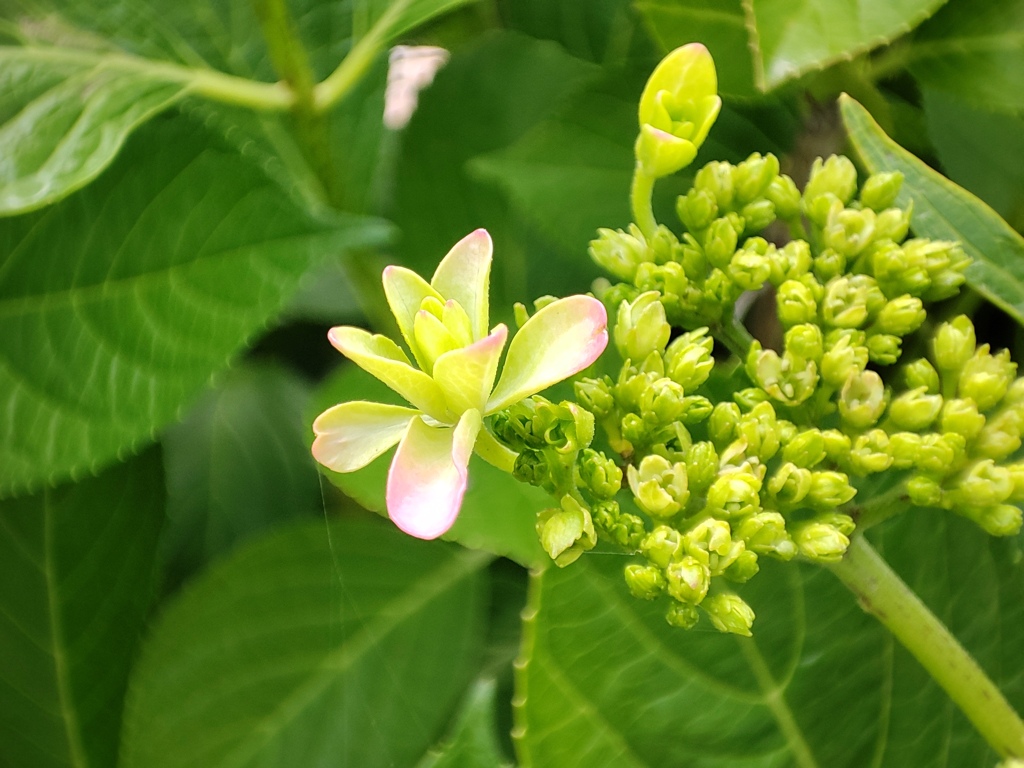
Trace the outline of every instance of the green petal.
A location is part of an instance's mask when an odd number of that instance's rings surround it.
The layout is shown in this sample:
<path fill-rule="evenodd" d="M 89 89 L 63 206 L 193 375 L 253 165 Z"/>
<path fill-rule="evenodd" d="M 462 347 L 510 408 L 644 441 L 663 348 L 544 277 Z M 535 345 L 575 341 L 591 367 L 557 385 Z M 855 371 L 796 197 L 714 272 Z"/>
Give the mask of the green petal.
<path fill-rule="evenodd" d="M 415 410 L 399 406 L 362 401 L 356 401 L 337 405 L 323 412 L 313 423 L 313 430 L 316 436 L 312 446 L 312 454 L 319 463 L 336 472 L 352 472 L 365 466 L 397 443 L 405 432 L 411 419 L 419 413 Z"/>
<path fill-rule="evenodd" d="M 706 97 L 717 95 L 717 77 L 714 62 L 706 47 L 698 43 L 692 43 L 676 49 L 668 54 L 658 65 L 648 80 L 640 99 L 639 118 L 641 125 L 651 123 L 657 111 L 659 91 L 666 91 L 679 100 L 697 102 Z"/>
<path fill-rule="evenodd" d="M 444 421 L 446 417 L 445 399 L 439 387 L 429 375 L 411 366 L 405 353 L 392 340 L 380 335 L 373 335 L 362 329 L 345 326 L 331 328 L 328 337 L 333 346 L 358 365 L 397 392 L 419 409 L 438 420 Z"/>
<path fill-rule="evenodd" d="M 586 368 L 603 352 L 608 342 L 606 310 L 600 301 L 588 296 L 573 296 L 553 302 L 539 311 L 525 323 L 511 342 L 501 377 L 487 404 L 488 414 L 506 407 Z"/>
<path fill-rule="evenodd" d="M 423 355 L 416 342 L 414 332 L 414 317 L 421 308 L 423 300 L 428 297 L 433 297 L 443 304 L 444 298 L 420 276 L 407 268 L 396 266 L 389 266 L 383 272 L 383 286 L 387 300 L 405 341 L 409 346 L 417 362 L 422 369 L 427 369 Z"/>
<path fill-rule="evenodd" d="M 489 335 L 472 345 L 448 352 L 437 358 L 433 370 L 433 378 L 443 392 L 451 414 L 461 414 L 470 409 L 483 410 L 492 388 L 503 348 L 507 337 L 507 327 L 501 324 Z"/>
<path fill-rule="evenodd" d="M 478 340 L 487 335 L 489 318 L 489 277 L 493 248 L 492 240 L 486 230 L 478 229 L 460 240 L 449 252 L 438 266 L 430 285 L 447 299 L 453 299 L 459 303 L 469 316 L 472 325 L 473 339 Z"/>

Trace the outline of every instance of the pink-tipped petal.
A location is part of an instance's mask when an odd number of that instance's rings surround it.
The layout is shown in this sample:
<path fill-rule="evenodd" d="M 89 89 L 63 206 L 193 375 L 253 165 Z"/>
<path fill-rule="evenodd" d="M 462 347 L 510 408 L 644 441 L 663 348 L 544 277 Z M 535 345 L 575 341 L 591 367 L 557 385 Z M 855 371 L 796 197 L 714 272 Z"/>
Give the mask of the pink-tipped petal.
<path fill-rule="evenodd" d="M 411 366 L 405 353 L 391 340 L 381 335 L 374 335 L 362 329 L 345 326 L 331 328 L 328 337 L 333 346 L 359 366 L 380 380 L 422 411 L 438 419 L 444 419 L 446 414 L 445 399 L 440 389 L 429 375 Z"/>
<path fill-rule="evenodd" d="M 491 413 L 513 404 L 583 370 L 597 359 L 607 346 L 607 314 L 602 303 L 591 297 L 579 295 L 558 300 L 540 310 L 523 325 L 511 342 L 500 379 L 487 404 L 485 413 Z"/>
<path fill-rule="evenodd" d="M 386 298 L 404 339 L 409 346 L 420 368 L 427 368 L 422 354 L 417 345 L 414 334 L 414 320 L 416 313 L 420 310 L 423 300 L 429 296 L 443 302 L 441 295 L 416 273 L 406 268 L 398 266 L 388 266 L 383 273 L 383 285 Z"/>
<path fill-rule="evenodd" d="M 365 466 L 397 443 L 405 432 L 411 419 L 419 414 L 415 410 L 398 406 L 362 401 L 355 401 L 333 406 L 319 415 L 312 425 L 316 437 L 312 446 L 312 454 L 319 463 L 336 472 L 352 472 Z"/>
<path fill-rule="evenodd" d="M 427 425 L 422 418 L 413 418 L 400 442 L 388 474 L 386 499 L 389 516 L 402 531 L 422 539 L 433 539 L 445 533 L 453 524 L 459 512 L 467 485 L 467 470 L 474 443 L 482 425 L 481 415 L 477 410 L 466 411 L 455 427 L 435 427 Z"/>
<path fill-rule="evenodd" d="M 456 244 L 439 264 L 431 281 L 431 286 L 447 299 L 453 299 L 461 305 L 470 318 L 474 339 L 481 339 L 487 334 L 489 313 L 489 277 L 493 248 L 492 240 L 485 229 L 477 229 Z"/>
<path fill-rule="evenodd" d="M 500 358 L 507 336 L 507 327 L 500 323 L 489 335 L 471 345 L 445 353 L 436 359 L 433 369 L 433 377 L 443 393 L 451 413 L 459 414 L 471 409 L 483 410 L 494 383 Z"/>

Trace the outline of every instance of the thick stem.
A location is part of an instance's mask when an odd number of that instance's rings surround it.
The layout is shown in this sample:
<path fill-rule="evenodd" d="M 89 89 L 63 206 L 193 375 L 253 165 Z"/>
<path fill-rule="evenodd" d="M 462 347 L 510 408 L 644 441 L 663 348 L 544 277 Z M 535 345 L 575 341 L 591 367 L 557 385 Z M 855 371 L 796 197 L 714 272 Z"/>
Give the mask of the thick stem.
<path fill-rule="evenodd" d="M 634 171 L 631 192 L 631 207 L 634 220 L 644 236 L 649 240 L 654 236 L 657 230 L 657 223 L 653 213 L 652 198 L 655 179 L 642 171 L 638 164 Z"/>
<path fill-rule="evenodd" d="M 844 560 L 829 567 L 857 597 L 863 609 L 877 618 L 914 656 L 947 693 L 993 748 L 1003 757 L 1024 757 L 1024 723 L 977 663 L 950 632 L 907 586 L 861 535 L 853 538 Z"/>
<path fill-rule="evenodd" d="M 729 321 L 714 329 L 712 334 L 723 342 L 728 349 L 740 359 L 741 363 L 745 362 L 754 338 L 736 317 L 732 317 Z"/>

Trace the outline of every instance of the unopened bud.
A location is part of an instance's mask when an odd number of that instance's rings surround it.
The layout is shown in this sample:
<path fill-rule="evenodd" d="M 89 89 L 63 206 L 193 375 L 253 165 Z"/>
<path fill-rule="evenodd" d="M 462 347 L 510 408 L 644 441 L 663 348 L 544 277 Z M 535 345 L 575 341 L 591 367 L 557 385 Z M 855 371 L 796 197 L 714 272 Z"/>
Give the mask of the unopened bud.
<path fill-rule="evenodd" d="M 978 348 L 975 354 L 963 364 L 960 374 L 958 388 L 958 394 L 962 397 L 968 397 L 974 400 L 980 411 L 987 411 L 1000 402 L 1006 393 L 1016 374 L 1016 364 L 1011 361 L 1008 350 L 1003 350 L 995 355 L 988 354 L 989 346 L 985 344 Z"/>
<path fill-rule="evenodd" d="M 861 475 L 876 474 L 889 468 L 894 463 L 889 451 L 889 436 L 884 430 L 875 429 L 859 436 L 854 440 L 850 455 L 850 463 L 855 472 Z"/>
<path fill-rule="evenodd" d="M 794 219 L 800 215 L 800 208 L 801 194 L 793 181 L 788 175 L 779 175 L 772 180 L 764 194 L 766 198 L 772 202 L 775 208 L 777 216 L 781 219 L 789 221 Z"/>
<path fill-rule="evenodd" d="M 751 202 L 763 196 L 771 183 L 779 174 L 779 161 L 774 155 L 768 154 L 762 157 L 759 153 L 755 153 L 739 164 L 733 169 L 733 176 L 736 199 L 737 203 L 741 205 Z"/>
<path fill-rule="evenodd" d="M 630 564 L 625 567 L 624 578 L 631 594 L 638 599 L 653 600 L 663 593 L 667 584 L 663 570 L 651 565 Z"/>
<path fill-rule="evenodd" d="M 742 206 L 740 213 L 745 223 L 745 232 L 750 233 L 761 232 L 776 220 L 775 208 L 773 203 L 766 199 L 760 199 Z"/>
<path fill-rule="evenodd" d="M 562 499 L 560 508 L 544 510 L 538 515 L 537 530 L 542 546 L 559 567 L 563 567 L 575 561 L 583 552 L 593 548 L 597 539 L 589 510 L 567 494 Z"/>
<path fill-rule="evenodd" d="M 857 493 L 856 489 L 850 485 L 848 476 L 843 473 L 834 471 L 818 471 L 812 472 L 810 489 L 805 500 L 810 505 L 820 509 L 828 509 L 837 507 L 850 501 Z"/>
<path fill-rule="evenodd" d="M 734 197 L 733 170 L 729 163 L 716 161 L 712 161 L 699 170 L 695 176 L 694 183 L 694 188 L 706 190 L 715 196 L 719 210 L 723 210 L 732 207 Z"/>
<path fill-rule="evenodd" d="M 869 209 L 858 210 L 852 209 L 843 209 L 835 212 L 830 217 L 822 233 L 824 245 L 843 255 L 850 262 L 873 240 L 875 228 L 875 212 Z"/>
<path fill-rule="evenodd" d="M 877 330 L 883 333 L 904 336 L 918 329 L 927 317 L 920 299 L 909 295 L 904 295 L 888 302 L 879 313 L 876 322 Z"/>
<path fill-rule="evenodd" d="M 823 283 L 828 283 L 842 275 L 846 271 L 847 263 L 847 258 L 843 253 L 832 248 L 825 248 L 814 258 L 813 267 L 813 272 L 817 279 Z"/>
<path fill-rule="evenodd" d="M 700 328 L 694 331 L 684 334 L 671 342 L 666 350 L 664 356 L 666 375 L 688 391 L 697 388 L 706 381 L 714 366 L 714 360 L 711 354 L 713 349 L 714 341 L 707 333 L 708 328 Z"/>
<path fill-rule="evenodd" d="M 664 568 L 682 552 L 682 537 L 678 530 L 665 525 L 658 525 L 640 542 L 640 549 L 646 558 L 659 567 Z"/>
<path fill-rule="evenodd" d="M 926 475 L 919 475 L 909 479 L 906 486 L 908 497 L 913 504 L 924 507 L 940 507 L 942 503 L 944 492 L 939 482 L 933 478 Z"/>
<path fill-rule="evenodd" d="M 691 233 L 699 233 L 706 229 L 718 215 L 718 205 L 715 195 L 708 189 L 693 188 L 685 196 L 681 196 L 677 199 L 676 210 L 680 220 Z"/>
<path fill-rule="evenodd" d="M 770 256 L 771 271 L 770 279 L 773 284 L 778 286 L 788 280 L 796 280 L 808 275 L 813 263 L 813 259 L 809 244 L 803 240 L 792 240 L 781 248 L 776 249 Z"/>
<path fill-rule="evenodd" d="M 780 513 L 773 511 L 762 511 L 749 516 L 742 520 L 735 532 L 737 537 L 745 542 L 747 549 L 760 554 L 770 554 L 785 560 L 791 559 L 796 553 L 796 546 L 787 532 L 785 521 Z"/>
<path fill-rule="evenodd" d="M 986 421 L 985 416 L 978 412 L 978 407 L 972 399 L 948 399 L 943 406 L 940 418 L 940 428 L 942 432 L 952 432 L 962 435 L 965 439 L 970 440 L 978 436 L 984 427 Z"/>
<path fill-rule="evenodd" d="M 947 497 L 951 503 L 966 506 L 990 506 L 1003 503 L 1008 500 L 1014 489 L 1013 476 L 1007 468 L 996 465 L 992 459 L 984 459 L 974 463 L 964 472 L 955 488 L 948 492 Z"/>
<path fill-rule="evenodd" d="M 812 472 L 808 469 L 799 467 L 792 463 L 787 462 L 780 467 L 768 481 L 768 491 L 780 502 L 787 504 L 798 504 L 806 497 L 811 488 Z"/>
<path fill-rule="evenodd" d="M 892 421 L 899 429 L 911 431 L 922 431 L 928 428 L 938 416 L 943 405 L 943 398 L 939 395 L 927 395 L 924 386 L 904 393 L 892 400 L 889 406 L 889 416 Z"/>
<path fill-rule="evenodd" d="M 771 269 L 769 258 L 752 250 L 743 250 L 736 251 L 726 268 L 726 272 L 730 278 L 739 288 L 749 291 L 755 291 L 760 290 L 768 279 Z"/>
<path fill-rule="evenodd" d="M 574 391 L 578 402 L 598 419 L 602 419 L 614 410 L 615 402 L 612 393 L 612 382 L 607 376 L 601 379 L 585 378 L 574 383 Z"/>
<path fill-rule="evenodd" d="M 961 315 L 950 322 L 941 324 L 936 332 L 933 343 L 933 349 L 936 366 L 942 372 L 958 372 L 975 353 L 976 341 L 974 326 L 968 317 Z"/>
<path fill-rule="evenodd" d="M 749 471 L 736 470 L 721 473 L 708 489 L 706 507 L 706 513 L 722 519 L 739 518 L 760 511 L 759 493 L 761 488 L 761 481 Z"/>
<path fill-rule="evenodd" d="M 856 375 L 864 369 L 868 362 L 869 353 L 867 347 L 859 343 L 853 335 L 843 335 L 831 344 L 826 339 L 826 350 L 822 357 L 820 371 L 822 379 L 830 386 L 837 389 L 842 388 L 851 377 Z"/>
<path fill-rule="evenodd" d="M 715 405 L 708 422 L 708 431 L 711 439 L 719 448 L 732 442 L 735 437 L 741 414 L 739 406 L 733 402 L 724 401 Z"/>
<path fill-rule="evenodd" d="M 940 390 L 940 380 L 937 372 L 928 360 L 921 358 L 910 363 L 904 368 L 903 373 L 904 380 L 908 389 L 915 389 L 923 387 L 928 394 L 937 394 Z"/>
<path fill-rule="evenodd" d="M 619 279 L 631 282 L 634 278 L 639 264 L 652 260 L 643 236 L 635 225 L 631 225 L 628 231 L 614 230 L 603 228 L 598 230 L 598 238 L 590 242 L 589 251 L 592 259 L 601 267 Z"/>
<path fill-rule="evenodd" d="M 665 311 L 657 292 L 650 291 L 642 294 L 629 304 L 625 302 L 620 305 L 614 330 L 614 338 L 616 346 L 622 356 L 635 361 L 641 361 L 652 352 L 661 353 L 667 344 L 671 331 L 666 319 Z"/>
<path fill-rule="evenodd" d="M 783 460 L 804 468 L 812 468 L 825 459 L 826 455 L 824 438 L 822 432 L 816 429 L 809 429 L 799 433 L 788 443 L 783 446 L 782 453 Z"/>
<path fill-rule="evenodd" d="M 901 243 L 906 237 L 909 231 L 911 219 L 912 205 L 906 209 L 890 208 L 879 212 L 875 219 L 875 242 L 886 240 L 896 243 Z"/>
<path fill-rule="evenodd" d="M 860 194 L 861 204 L 877 212 L 881 212 L 894 204 L 902 185 L 903 179 L 903 174 L 898 172 L 885 172 L 872 174 L 863 184 Z"/>
<path fill-rule="evenodd" d="M 719 458 L 712 442 L 699 441 L 693 443 L 685 452 L 685 461 L 688 477 L 688 486 L 692 493 L 703 493 L 710 485 L 717 474 Z"/>
<path fill-rule="evenodd" d="M 887 397 L 883 382 L 876 372 L 869 370 L 851 375 L 841 390 L 838 406 L 842 419 L 856 429 L 865 429 L 874 425 L 885 410 Z"/>
<path fill-rule="evenodd" d="M 706 595 L 710 585 L 711 575 L 708 567 L 691 556 L 685 556 L 676 561 L 669 563 L 665 570 L 668 593 L 678 601 L 694 604 L 700 603 Z"/>
<path fill-rule="evenodd" d="M 821 158 L 815 159 L 811 169 L 809 180 L 804 190 L 803 196 L 805 201 L 811 201 L 815 198 L 826 193 L 834 194 L 845 206 L 853 199 L 857 189 L 857 172 L 853 164 L 847 157 L 833 155 L 823 162 Z"/>
<path fill-rule="evenodd" d="M 743 227 L 739 223 L 739 219 L 734 213 L 729 216 L 722 217 L 715 220 L 710 224 L 704 237 L 703 248 L 708 261 L 714 266 L 723 269 L 729 264 L 737 248 L 738 236 L 742 233 Z"/>
<path fill-rule="evenodd" d="M 639 506 L 650 515 L 657 517 L 671 517 L 683 507 L 689 500 L 686 469 L 684 465 L 671 463 L 662 456 L 651 454 L 641 460 L 639 469 L 631 465 L 626 469 L 629 485 Z"/>
<path fill-rule="evenodd" d="M 793 537 L 800 554 L 808 559 L 821 563 L 835 563 L 841 560 L 849 545 L 849 538 L 836 527 L 822 522 L 811 521 L 794 526 Z"/>
<path fill-rule="evenodd" d="M 1019 533 L 1022 527 L 1022 513 L 1020 508 L 1007 504 L 1001 504 L 996 506 L 975 510 L 971 510 L 966 514 L 974 520 L 989 534 L 995 536 L 1013 536 Z"/>
<path fill-rule="evenodd" d="M 707 598 L 701 603 L 701 607 L 706 612 L 712 623 L 720 632 L 734 634 L 746 637 L 752 637 L 751 629 L 755 618 L 755 614 L 748 604 L 737 595 L 732 593 L 718 593 Z"/>
<path fill-rule="evenodd" d="M 665 615 L 666 622 L 673 626 L 685 629 L 690 629 L 696 625 L 699 621 L 700 613 L 697 607 L 689 603 L 674 601 L 669 605 Z"/>
<path fill-rule="evenodd" d="M 796 280 L 788 280 L 780 285 L 776 295 L 777 310 L 779 321 L 787 328 L 798 324 L 813 322 L 817 316 L 817 305 L 810 288 Z"/>
<path fill-rule="evenodd" d="M 609 458 L 602 453 L 588 448 L 581 452 L 579 459 L 579 468 L 581 480 L 598 499 L 612 499 L 621 488 L 623 476 L 622 470 Z"/>

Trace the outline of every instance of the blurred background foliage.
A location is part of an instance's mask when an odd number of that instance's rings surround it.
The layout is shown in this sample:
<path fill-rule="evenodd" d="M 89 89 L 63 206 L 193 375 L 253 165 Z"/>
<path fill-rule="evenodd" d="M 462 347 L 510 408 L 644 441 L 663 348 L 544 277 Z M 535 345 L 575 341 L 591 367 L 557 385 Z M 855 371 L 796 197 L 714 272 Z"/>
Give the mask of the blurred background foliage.
<path fill-rule="evenodd" d="M 379 286 L 380 267 L 398 262 L 428 275 L 450 246 L 473 228 L 487 227 L 496 243 L 491 303 L 496 320 L 510 321 L 513 302 L 586 291 L 597 274 L 585 251 L 597 228 L 626 226 L 638 95 L 658 58 L 681 43 L 703 41 L 715 57 L 726 106 L 690 172 L 659 186 L 656 205 L 667 217 L 700 164 L 771 151 L 800 183 L 814 157 L 848 149 L 835 99 L 852 94 L 894 140 L 977 196 L 1019 232 L 1024 226 L 1024 0 L 272 0 L 1 0 L 0 10 L 0 758 L 2 767 L 323 766 L 865 766 L 987 765 L 996 759 L 918 666 L 825 573 L 808 566 L 778 567 L 747 596 L 759 614 L 757 640 L 675 630 L 624 596 L 615 556 L 595 554 L 575 568 L 544 570 L 532 523 L 544 495 L 479 465 L 452 543 L 411 541 L 365 510 L 382 510 L 384 463 L 347 477 L 318 474 L 308 453 L 311 417 L 339 399 L 379 399 L 372 382 L 344 363 L 324 340 L 331 324 L 358 324 L 389 332 Z M 896 569 L 951 626 L 1019 709 L 1024 705 L 1024 591 L 1020 540 L 990 541 L 969 525 L 912 513 L 884 527 L 877 540 Z M 384 126 L 391 48 L 398 44 L 443 48 L 447 58 L 405 125 Z M 1020 354 L 1019 333 L 1000 311 L 967 294 L 990 338 Z M 992 247 L 1020 256 L 1020 240 L 1009 228 Z M 1021 288 L 1021 267 L 1014 262 L 1001 289 Z"/>

